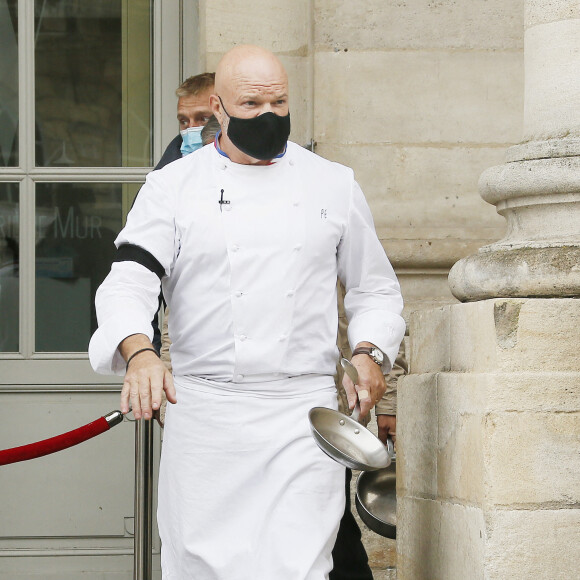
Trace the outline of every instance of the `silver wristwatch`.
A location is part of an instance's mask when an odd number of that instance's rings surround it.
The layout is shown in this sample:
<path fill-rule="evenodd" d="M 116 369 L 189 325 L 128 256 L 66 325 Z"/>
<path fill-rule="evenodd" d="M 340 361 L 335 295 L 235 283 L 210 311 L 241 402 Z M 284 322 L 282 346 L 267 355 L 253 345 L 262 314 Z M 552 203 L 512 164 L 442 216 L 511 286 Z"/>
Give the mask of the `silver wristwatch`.
<path fill-rule="evenodd" d="M 374 362 L 380 366 L 382 366 L 384 359 L 384 354 L 379 348 L 375 347 L 359 347 L 354 350 L 352 354 L 353 357 L 359 354 L 366 354 L 371 357 Z"/>

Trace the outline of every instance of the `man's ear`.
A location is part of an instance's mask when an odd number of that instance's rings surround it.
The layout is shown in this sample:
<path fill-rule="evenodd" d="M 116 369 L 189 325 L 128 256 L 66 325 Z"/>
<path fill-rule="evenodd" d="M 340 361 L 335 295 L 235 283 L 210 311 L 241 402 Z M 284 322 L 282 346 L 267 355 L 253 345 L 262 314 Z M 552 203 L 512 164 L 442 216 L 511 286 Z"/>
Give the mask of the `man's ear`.
<path fill-rule="evenodd" d="M 224 114 L 223 109 L 220 105 L 219 97 L 215 94 L 210 94 L 210 107 L 213 114 L 219 122 L 220 126 L 223 126 L 224 118 Z"/>

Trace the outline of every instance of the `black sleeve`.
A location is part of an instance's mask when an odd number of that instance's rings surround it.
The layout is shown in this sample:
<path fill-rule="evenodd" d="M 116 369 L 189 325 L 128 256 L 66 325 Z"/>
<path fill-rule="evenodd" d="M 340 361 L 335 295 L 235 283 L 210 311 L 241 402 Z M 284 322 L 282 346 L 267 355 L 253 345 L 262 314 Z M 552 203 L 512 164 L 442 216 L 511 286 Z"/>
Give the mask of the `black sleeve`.
<path fill-rule="evenodd" d="M 161 279 L 165 274 L 165 270 L 159 261 L 149 252 L 142 247 L 127 243 L 119 245 L 113 262 L 133 261 L 143 266 L 155 274 Z M 159 327 L 158 310 L 152 319 L 153 337 L 152 343 L 159 354 L 161 346 L 161 331 Z M 159 294 L 159 308 L 164 303 L 163 294 Z"/>
<path fill-rule="evenodd" d="M 127 243 L 119 245 L 113 262 L 133 261 L 140 264 L 158 276 L 161 280 L 165 274 L 165 270 L 162 265 L 150 252 L 139 246 Z"/>

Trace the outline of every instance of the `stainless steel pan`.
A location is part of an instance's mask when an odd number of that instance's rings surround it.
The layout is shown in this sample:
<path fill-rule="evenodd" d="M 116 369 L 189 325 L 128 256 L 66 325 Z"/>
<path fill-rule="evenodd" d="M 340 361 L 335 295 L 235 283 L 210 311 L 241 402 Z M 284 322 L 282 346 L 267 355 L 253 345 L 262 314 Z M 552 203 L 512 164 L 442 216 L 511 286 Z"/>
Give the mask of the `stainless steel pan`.
<path fill-rule="evenodd" d="M 314 407 L 309 413 L 311 432 L 319 447 L 329 456 L 346 467 L 358 470 L 371 471 L 384 468 L 390 464 L 393 453 L 392 445 L 388 450 L 374 434 L 355 420 L 354 416 L 359 417 L 355 410 L 352 418 L 335 410 L 322 407 Z M 355 367 L 347 359 L 342 359 L 343 367 L 356 385 L 358 381 L 358 374 Z"/>
<path fill-rule="evenodd" d="M 356 490 L 355 505 L 361 519 L 371 530 L 380 535 L 392 539 L 396 538 L 396 463 L 394 459 L 391 464 L 386 468 L 371 472 L 363 472 L 358 476 Z"/>

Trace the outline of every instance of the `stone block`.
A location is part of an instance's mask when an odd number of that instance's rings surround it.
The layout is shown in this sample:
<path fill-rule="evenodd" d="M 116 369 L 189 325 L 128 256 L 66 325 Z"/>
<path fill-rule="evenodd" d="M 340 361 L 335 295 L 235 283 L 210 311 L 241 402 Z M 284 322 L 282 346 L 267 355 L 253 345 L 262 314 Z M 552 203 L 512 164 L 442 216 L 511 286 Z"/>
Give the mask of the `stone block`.
<path fill-rule="evenodd" d="M 369 127 L 364 137 L 367 143 L 441 143 L 513 144 L 521 138 L 521 125 L 523 70 L 521 54 L 510 52 L 489 52 L 401 51 L 358 53 L 330 52 L 316 53 L 314 74 L 315 90 L 315 102 L 325 104 L 317 108 L 315 131 L 318 142 L 347 143 L 360 133 L 361 123 Z"/>
<path fill-rule="evenodd" d="M 580 554 L 580 509 L 556 509 L 552 510 L 497 510 L 486 518 L 488 532 L 486 551 L 485 580 L 525 580 L 530 579 L 571 580 L 578 577 Z M 472 578 L 466 575 L 462 578 Z"/>
<path fill-rule="evenodd" d="M 484 580 L 484 571 L 485 523 L 482 511 L 478 508 L 418 498 L 399 497 L 397 508 L 397 580 Z"/>
<path fill-rule="evenodd" d="M 521 299 L 499 298 L 470 303 L 451 305 L 449 312 L 449 365 L 443 368 L 431 366 L 434 354 L 441 352 L 441 345 L 433 343 L 433 325 L 440 325 L 442 314 L 436 311 L 422 313 L 416 323 L 411 320 L 413 349 L 420 348 L 422 353 L 414 353 L 413 358 L 418 365 L 416 373 L 450 369 L 455 372 L 499 372 L 514 373 L 545 372 L 547 368 L 560 372 L 580 372 L 580 359 L 577 355 L 577 346 L 580 342 L 580 301 L 572 298 L 536 299 Z"/>
<path fill-rule="evenodd" d="M 482 434 L 486 440 L 487 472 L 487 502 L 497 506 L 527 506 L 527 509 L 549 506 L 568 507 L 580 505 L 580 412 L 549 413 L 535 412 L 509 412 L 505 413 L 491 413 L 487 418 L 486 427 Z"/>
<path fill-rule="evenodd" d="M 438 441 L 437 418 L 437 375 L 409 375 L 400 379 L 398 386 L 398 416 L 403 418 L 397 425 L 397 495 L 402 496 L 435 497 L 437 492 L 437 449 Z"/>
<path fill-rule="evenodd" d="M 315 4 L 315 24 L 316 44 L 319 49 L 362 50 L 436 48 L 519 49 L 523 47 L 523 0 L 507 2 L 500 0 L 489 0 L 485 2 L 474 2 L 470 0 L 461 0 L 453 2 L 434 2 L 430 0 L 415 0 L 411 2 L 386 2 L 382 0 L 366 0 L 362 3 L 345 0 L 318 0 Z"/>
<path fill-rule="evenodd" d="M 256 44 L 274 52 L 297 56 L 307 55 L 310 36 L 310 3 L 306 0 L 295 0 L 291 2 L 270 2 L 263 0 L 257 0 L 250 3 L 242 0 L 214 0 L 205 3 L 203 25 L 208 32 L 206 39 L 208 52 L 223 53 L 238 44 Z"/>
<path fill-rule="evenodd" d="M 499 369 L 505 372 L 541 372 L 551 369 L 561 372 L 580 372 L 580 358 L 577 353 L 580 342 L 580 300 L 569 298 L 537 299 L 512 300 L 506 299 L 488 300 L 487 303 L 494 303 L 494 315 L 497 340 L 497 359 Z"/>
<path fill-rule="evenodd" d="M 456 373 L 443 373 L 438 375 L 437 394 L 438 413 L 437 496 L 439 500 L 482 506 L 485 501 L 486 488 L 485 471 L 484 442 L 487 375 L 468 375 Z"/>
<path fill-rule="evenodd" d="M 452 305 L 450 311 L 450 369 L 455 372 L 488 372 L 496 367 L 496 341 L 493 320 L 493 305 L 491 301 Z"/>
<path fill-rule="evenodd" d="M 445 306 L 432 310 L 415 312 L 411 314 L 409 331 L 411 347 L 410 352 L 411 367 L 410 372 L 414 374 L 441 372 L 450 370 L 450 306 Z"/>
<path fill-rule="evenodd" d="M 560 372 L 546 367 L 544 372 L 497 373 L 493 375 L 493 388 L 488 388 L 487 399 L 487 408 L 498 412 L 517 411 L 550 412 L 555 413 L 580 411 L 580 382 L 578 373 L 570 372 Z"/>

